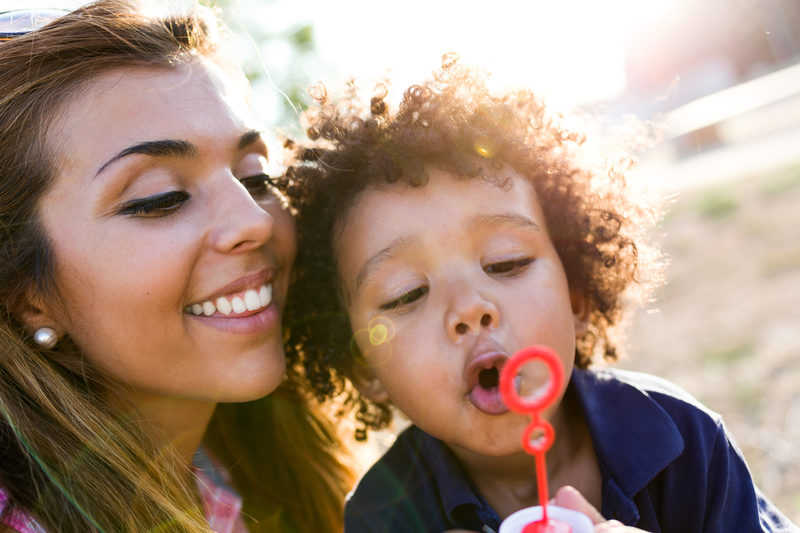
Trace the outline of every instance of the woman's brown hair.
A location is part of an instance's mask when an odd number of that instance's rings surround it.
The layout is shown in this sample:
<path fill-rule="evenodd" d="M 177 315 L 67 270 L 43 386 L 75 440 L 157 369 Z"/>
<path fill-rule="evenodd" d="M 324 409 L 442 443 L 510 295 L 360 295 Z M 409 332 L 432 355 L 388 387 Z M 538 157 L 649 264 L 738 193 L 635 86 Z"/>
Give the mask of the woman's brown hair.
<path fill-rule="evenodd" d="M 17 307 L 30 293 L 58 299 L 52 250 L 36 208 L 59 171 L 50 151 L 50 126 L 69 103 L 70 97 L 104 73 L 120 68 L 168 68 L 201 58 L 214 59 L 218 53 L 214 16 L 198 8 L 186 15 L 151 19 L 133 1 L 101 0 L 65 15 L 41 29 L 0 44 L 0 312 L 0 485 L 10 497 L 5 513 L 21 510 L 33 516 L 46 531 L 73 532 L 98 531 L 209 531 L 187 468 L 173 449 L 157 449 L 136 423 L 106 401 L 114 385 L 93 369 L 68 337 L 48 351 L 37 346 L 18 318 Z M 336 531 L 341 528 L 343 499 L 351 481 L 349 470 L 342 463 L 336 435 L 326 418 L 314 410 L 293 386 L 296 376 L 277 394 L 248 404 L 221 406 L 207 432 L 206 445 L 230 470 L 244 501 L 245 516 L 251 531 Z"/>

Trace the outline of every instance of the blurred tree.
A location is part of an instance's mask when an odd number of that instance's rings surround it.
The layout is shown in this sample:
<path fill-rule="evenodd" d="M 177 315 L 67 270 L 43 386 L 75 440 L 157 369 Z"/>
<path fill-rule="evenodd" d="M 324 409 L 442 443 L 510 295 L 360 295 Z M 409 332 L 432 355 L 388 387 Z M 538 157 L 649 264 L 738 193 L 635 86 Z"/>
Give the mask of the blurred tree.
<path fill-rule="evenodd" d="M 284 9 L 281 0 L 200 0 L 204 5 L 221 8 L 224 20 L 233 34 L 234 46 L 247 76 L 253 87 L 256 112 L 268 126 L 276 126 L 295 137 L 301 133 L 298 118 L 298 112 L 308 104 L 307 88 L 319 75 L 319 57 L 315 46 L 313 26 L 309 21 L 310 17 L 302 20 L 303 13 L 293 9 Z M 317 72 L 317 77 L 311 77 L 313 72 Z"/>

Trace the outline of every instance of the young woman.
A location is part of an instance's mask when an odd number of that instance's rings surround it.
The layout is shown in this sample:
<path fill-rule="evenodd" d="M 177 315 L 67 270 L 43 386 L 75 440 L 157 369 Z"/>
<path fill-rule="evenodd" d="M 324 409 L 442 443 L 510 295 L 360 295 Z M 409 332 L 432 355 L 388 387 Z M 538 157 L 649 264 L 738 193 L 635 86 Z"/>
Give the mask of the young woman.
<path fill-rule="evenodd" d="M 352 479 L 340 459 L 334 432 L 293 387 L 293 366 L 285 361 L 280 321 L 296 246 L 294 224 L 283 200 L 265 174 L 267 148 L 248 116 L 244 77 L 219 53 L 213 21 L 200 11 L 169 20 L 149 18 L 128 1 L 103 0 L 60 17 L 40 29 L 0 42 L 0 401 L 0 531 L 334 531 L 341 528 L 343 499 Z M 220 472 L 230 473 L 238 495 L 231 491 Z"/>

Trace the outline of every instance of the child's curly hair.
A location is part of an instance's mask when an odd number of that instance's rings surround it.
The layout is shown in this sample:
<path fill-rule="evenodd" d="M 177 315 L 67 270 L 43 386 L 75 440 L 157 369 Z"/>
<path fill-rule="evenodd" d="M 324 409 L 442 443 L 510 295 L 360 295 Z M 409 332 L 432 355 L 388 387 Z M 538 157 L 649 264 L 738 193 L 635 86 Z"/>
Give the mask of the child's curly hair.
<path fill-rule="evenodd" d="M 365 427 L 357 431 L 357 439 L 365 438 L 366 427 L 383 428 L 391 419 L 390 406 L 371 403 L 347 383 L 355 363 L 361 357 L 353 338 L 348 316 L 339 294 L 333 236 L 358 195 L 367 188 L 392 184 L 421 188 L 427 181 L 426 169 L 434 165 L 464 179 L 482 176 L 485 168 L 500 170 L 507 164 L 532 181 L 552 240 L 565 269 L 570 290 L 582 295 L 589 307 L 589 330 L 576 344 L 575 365 L 586 369 L 599 354 L 611 362 L 617 358 L 617 347 L 613 333 L 624 317 L 623 294 L 628 296 L 635 287 L 643 295 L 659 277 L 656 250 L 643 241 L 644 233 L 658 218 L 657 204 L 641 202 L 625 181 L 632 160 L 627 156 L 604 162 L 602 169 L 580 163 L 575 151 L 584 141 L 583 136 L 558 124 L 561 117 L 549 116 L 542 101 L 526 90 L 497 95 L 487 88 L 485 77 L 459 64 L 455 56 L 445 55 L 442 67 L 426 84 L 408 87 L 396 112 L 390 110 L 384 85 L 365 110 L 353 85 L 344 98 L 331 102 L 323 88 L 313 95 L 319 104 L 305 114 L 312 145 L 295 147 L 296 159 L 280 183 L 296 209 L 299 244 L 291 295 L 285 316 L 288 356 L 302 362 L 313 393 L 322 401 L 344 393 L 345 404 L 358 406 L 356 417 Z"/>

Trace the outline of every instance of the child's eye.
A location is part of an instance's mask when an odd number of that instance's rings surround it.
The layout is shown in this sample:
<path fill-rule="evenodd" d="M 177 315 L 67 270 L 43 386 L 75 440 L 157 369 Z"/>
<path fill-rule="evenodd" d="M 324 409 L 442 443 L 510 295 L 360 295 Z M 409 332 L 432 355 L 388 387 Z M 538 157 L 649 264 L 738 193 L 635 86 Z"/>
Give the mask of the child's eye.
<path fill-rule="evenodd" d="M 183 191 L 170 191 L 161 194 L 133 200 L 126 203 L 120 208 L 119 213 L 125 215 L 133 217 L 154 218 L 167 216 L 175 213 L 189 200 L 190 195 Z"/>
<path fill-rule="evenodd" d="M 259 174 L 242 178 L 240 181 L 250 193 L 254 197 L 260 197 L 267 193 L 267 184 L 274 187 L 275 185 L 271 177 L 264 173 Z"/>
<path fill-rule="evenodd" d="M 392 300 L 384 304 L 379 307 L 380 310 L 391 310 L 410 303 L 417 301 L 428 293 L 428 287 L 422 286 L 411 290 Z"/>
<path fill-rule="evenodd" d="M 534 261 L 534 259 L 530 257 L 526 257 L 522 258 L 514 259 L 492 263 L 484 267 L 484 271 L 489 274 L 512 275 L 519 273 Z"/>

